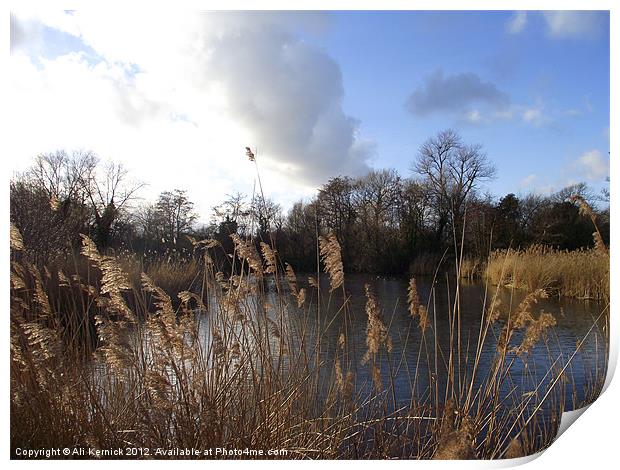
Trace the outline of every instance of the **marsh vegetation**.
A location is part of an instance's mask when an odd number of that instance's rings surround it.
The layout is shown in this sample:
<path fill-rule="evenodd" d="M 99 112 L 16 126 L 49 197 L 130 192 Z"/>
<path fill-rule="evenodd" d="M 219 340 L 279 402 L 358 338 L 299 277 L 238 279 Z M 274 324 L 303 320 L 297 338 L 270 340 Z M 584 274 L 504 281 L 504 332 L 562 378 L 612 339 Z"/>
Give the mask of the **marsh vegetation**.
<path fill-rule="evenodd" d="M 80 275 L 38 268 L 20 257 L 21 243 L 17 229 L 12 230 L 11 351 L 11 448 L 89 447 L 99 449 L 119 447 L 287 449 L 289 458 L 494 458 L 530 454 L 552 443 L 563 410 L 581 406 L 596 398 L 605 379 L 608 329 L 606 305 L 597 303 L 585 311 L 556 309 L 555 315 L 540 308 L 548 295 L 540 288 L 524 296 L 498 288 L 477 288 L 478 311 L 471 309 L 469 288 L 446 278 L 447 288 L 439 289 L 436 281 L 419 284 L 413 278 L 394 295 L 376 294 L 377 283 L 354 278 L 348 289 L 335 236 L 320 238 L 321 254 L 327 275 L 301 280 L 289 265 L 282 263 L 273 247 L 262 243 L 262 257 L 250 241 L 235 237 L 230 276 L 214 270 L 211 252 L 223 249 L 216 240 L 195 241 L 197 274 L 174 300 L 144 272 L 137 279 L 124 271 L 116 257 L 101 255 L 92 241 L 84 235 L 82 255 L 89 269 Z M 559 316 L 580 315 L 579 328 L 567 328 Z M 166 280 L 168 268 L 160 275 Z"/>
<path fill-rule="evenodd" d="M 432 139 L 422 148 L 416 168 L 422 179 L 403 180 L 393 171 L 378 171 L 358 180 L 336 178 L 323 187 L 311 204 L 296 204 L 285 218 L 276 204 L 257 194 L 248 205 L 237 195 L 216 208 L 214 224 L 197 229 L 192 204 L 182 190 L 163 193 L 155 205 L 129 209 L 139 185 L 129 184 L 121 166 L 108 166 L 102 175 L 93 155 L 59 153 L 40 157 L 32 171 L 11 183 L 11 448 L 91 447 L 287 449 L 287 458 L 437 458 L 506 458 L 532 454 L 553 442 L 563 411 L 588 404 L 600 394 L 607 368 L 609 286 L 608 211 L 594 209 L 581 194 L 568 193 L 526 203 L 535 215 L 525 216 L 524 203 L 509 195 L 495 205 L 476 196 L 476 184 L 495 173 L 479 146 L 465 146 L 452 131 Z M 433 174 L 436 162 L 445 162 L 445 173 Z M 536 236 L 537 222 L 546 229 Z M 494 217 L 478 217 L 485 210 Z"/>

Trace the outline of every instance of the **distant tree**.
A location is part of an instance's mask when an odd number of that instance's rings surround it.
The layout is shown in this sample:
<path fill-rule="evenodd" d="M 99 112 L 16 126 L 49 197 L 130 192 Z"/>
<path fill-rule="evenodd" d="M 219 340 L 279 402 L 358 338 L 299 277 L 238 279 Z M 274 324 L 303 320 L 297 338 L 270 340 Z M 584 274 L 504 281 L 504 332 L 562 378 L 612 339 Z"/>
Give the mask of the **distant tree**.
<path fill-rule="evenodd" d="M 99 246 L 103 248 L 110 246 L 114 231 L 120 228 L 115 226 L 121 219 L 123 212 L 135 196 L 136 192 L 145 185 L 141 183 L 129 181 L 128 172 L 122 164 L 109 162 L 100 170 L 95 157 L 91 164 L 85 166 L 83 172 L 80 176 L 81 185 L 87 199 L 90 203 L 93 218 L 92 222 L 95 239 Z"/>
<path fill-rule="evenodd" d="M 458 238 L 462 225 L 466 202 L 476 189 L 479 183 L 494 177 L 496 173 L 495 167 L 489 160 L 481 145 L 466 145 L 455 131 L 450 129 L 441 132 L 434 137 L 427 140 L 419 150 L 417 159 L 413 166 L 413 171 L 420 175 L 427 186 L 435 201 L 437 215 L 436 220 L 436 233 L 438 241 L 445 237 L 449 237 L 450 233 L 446 234 L 445 230 L 450 223 Z"/>
<path fill-rule="evenodd" d="M 137 227 L 137 231 L 141 239 L 141 244 L 142 250 L 154 250 L 158 249 L 164 239 L 163 230 L 156 205 L 152 203 L 147 203 L 136 207 L 133 214 L 134 222 Z"/>
<path fill-rule="evenodd" d="M 594 194 L 589 186 L 583 182 L 579 182 L 581 183 L 572 184 L 564 187 L 549 196 L 549 201 L 552 203 L 562 203 L 568 201 L 573 195 L 578 195 L 588 201 L 593 201 L 596 199 Z"/>
<path fill-rule="evenodd" d="M 317 215 L 320 222 L 320 226 L 324 229 L 335 234 L 341 246 L 342 255 L 345 265 L 350 266 L 352 259 L 352 245 L 354 236 L 354 232 L 358 214 L 357 215 L 355 200 L 356 183 L 352 178 L 338 176 L 331 179 L 320 188 L 316 200 Z M 311 220 L 312 226 L 312 234 L 315 230 L 314 225 L 314 220 Z"/>
<path fill-rule="evenodd" d="M 41 264 L 51 263 L 56 258 L 68 253 L 80 243 L 79 234 L 88 232 L 89 212 L 86 206 L 67 200 L 62 205 L 49 198 L 49 191 L 29 180 L 18 179 L 10 182 L 10 220 L 19 230 L 24 241 L 25 251 L 31 261 Z"/>
<path fill-rule="evenodd" d="M 86 197 L 84 183 L 88 179 L 87 175 L 92 174 L 99 161 L 94 153 L 86 151 L 75 151 L 70 155 L 64 150 L 59 150 L 55 152 L 39 154 L 35 158 L 35 162 L 26 175 L 26 179 L 36 186 L 42 189 L 47 195 L 48 199 L 58 206 L 67 205 L 73 202 L 85 203 Z"/>
<path fill-rule="evenodd" d="M 285 242 L 283 254 L 283 258 L 292 265 L 296 270 L 311 271 L 316 269 L 316 239 L 317 217 L 317 201 L 308 203 L 298 202 L 294 204 L 287 214 L 284 228 L 285 234 Z"/>
<path fill-rule="evenodd" d="M 520 222 L 522 218 L 520 201 L 514 194 L 510 193 L 501 199 L 495 209 L 494 238 L 495 248 L 507 248 L 509 247 L 518 248 L 523 241 L 521 226 Z"/>
<path fill-rule="evenodd" d="M 273 237 L 275 237 L 277 233 L 282 227 L 284 223 L 284 219 L 281 206 L 268 198 L 256 197 L 252 202 L 250 208 L 252 221 L 256 223 L 256 237 L 266 242 L 271 242 Z"/>
<path fill-rule="evenodd" d="M 156 219 L 161 228 L 164 243 L 168 246 L 177 247 L 181 240 L 181 236 L 190 232 L 197 217 L 194 211 L 194 205 L 187 197 L 186 191 L 177 189 L 175 190 L 162 192 L 159 196 L 155 208 Z"/>
<path fill-rule="evenodd" d="M 220 233 L 223 227 L 227 227 L 228 235 L 235 233 L 239 233 L 243 235 L 249 235 L 252 225 L 252 209 L 250 203 L 247 202 L 247 196 L 237 192 L 226 197 L 228 198 L 218 205 L 212 208 L 212 220 L 213 224 L 220 227 Z M 234 231 L 231 231 L 233 226 L 234 225 Z"/>
<path fill-rule="evenodd" d="M 586 246 L 592 246 L 592 233 L 593 231 L 591 222 L 580 215 L 577 207 L 570 202 L 556 202 L 547 206 L 538 213 L 533 228 L 534 239 L 538 243 L 555 247 L 559 249 L 566 249 L 570 250 Z"/>
<path fill-rule="evenodd" d="M 359 248 L 364 254 L 362 258 L 368 263 L 359 269 L 373 271 L 393 270 L 394 261 L 398 255 L 397 240 L 399 229 L 399 221 L 398 216 L 401 199 L 401 178 L 394 169 L 372 171 L 357 181 L 355 194 L 356 208 L 360 222 L 360 232 L 362 244 Z"/>
<path fill-rule="evenodd" d="M 610 192 L 608 187 L 603 187 L 600 192 L 599 196 L 597 198 L 598 201 L 609 207 L 610 201 Z M 606 182 L 609 186 L 610 181 L 609 177 L 606 178 Z"/>
<path fill-rule="evenodd" d="M 24 229 L 38 246 L 41 253 L 49 251 L 43 247 L 50 240 L 62 235 L 62 243 L 55 248 L 60 251 L 77 243 L 79 233 L 90 233 L 101 248 L 110 246 L 114 232 L 118 235 L 122 231 L 131 231 L 128 214 L 124 209 L 141 184 L 129 184 L 126 172 L 121 165 L 110 163 L 102 169 L 95 154 L 87 151 L 75 151 L 70 154 L 61 150 L 51 153 L 37 155 L 33 166 L 25 173 L 16 178 L 12 190 L 12 216 L 18 224 L 38 224 L 38 228 Z M 28 199 L 29 208 L 25 207 Z"/>
<path fill-rule="evenodd" d="M 467 205 L 466 214 L 467 222 L 465 225 L 465 255 L 480 258 L 486 258 L 491 250 L 497 247 L 497 235 L 495 226 L 497 217 L 496 208 L 492 196 L 488 193 L 483 196 L 473 195 Z"/>
<path fill-rule="evenodd" d="M 434 211 L 433 199 L 426 186 L 422 182 L 411 179 L 404 179 L 402 183 L 401 195 L 398 218 L 400 226 L 401 236 L 404 252 L 408 258 L 412 258 L 415 254 L 419 254 L 433 249 L 432 242 L 432 236 L 429 221 Z"/>

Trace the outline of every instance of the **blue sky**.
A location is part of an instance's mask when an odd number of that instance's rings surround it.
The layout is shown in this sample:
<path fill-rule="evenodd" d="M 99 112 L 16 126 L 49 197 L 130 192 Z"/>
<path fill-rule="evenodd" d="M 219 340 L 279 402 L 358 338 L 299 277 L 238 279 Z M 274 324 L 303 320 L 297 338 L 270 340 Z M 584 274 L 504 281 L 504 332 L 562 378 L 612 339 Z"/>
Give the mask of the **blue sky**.
<path fill-rule="evenodd" d="M 391 166 L 406 174 L 417 149 L 427 137 L 446 127 L 457 128 L 466 141 L 482 143 L 498 168 L 498 179 L 489 185 L 495 194 L 561 185 L 580 176 L 580 172 L 572 168 L 573 162 L 586 152 L 596 149 L 605 157 L 609 147 L 609 32 L 607 19 L 601 14 L 600 31 L 563 38 L 551 37 L 541 13 L 529 13 L 526 26 L 518 33 L 508 33 L 507 27 L 516 14 L 512 12 L 373 12 L 343 13 L 336 14 L 335 24 L 323 44 L 342 67 L 345 92 L 344 107 L 347 112 L 359 118 L 364 134 L 377 142 L 377 157 L 372 166 Z M 407 98 L 439 69 L 446 76 L 472 72 L 507 95 L 512 105 L 541 110 L 540 122 L 527 123 L 517 118 L 484 123 L 466 122 L 459 113 L 444 110 L 416 117 L 404 106 Z M 529 175 L 536 175 L 536 180 L 529 178 L 530 184 L 521 185 Z M 473 101 L 470 109 L 477 109 L 478 102 Z M 598 184 L 597 178 L 591 178 L 590 184 Z"/>
<path fill-rule="evenodd" d="M 497 178 L 486 186 L 495 195 L 536 191 L 544 194 L 580 180 L 600 189 L 609 173 L 609 15 L 604 12 L 342 12 L 281 13 L 153 14 L 147 17 L 81 12 L 14 13 L 12 17 L 11 65 L 12 109 L 16 109 L 10 145 L 17 151 L 13 170 L 23 170 L 36 153 L 58 149 L 92 149 L 102 157 L 123 162 L 136 178 L 150 183 L 143 196 L 148 199 L 165 189 L 186 188 L 203 214 L 232 191 L 251 193 L 255 179 L 254 169 L 243 159 L 245 145 L 258 150 L 262 178 L 268 195 L 288 206 L 296 199 L 310 197 L 320 184 L 336 174 L 360 175 L 372 168 L 394 167 L 404 176 L 411 176 L 410 167 L 422 142 L 444 128 L 456 128 L 467 143 L 481 143 L 498 169 Z"/>

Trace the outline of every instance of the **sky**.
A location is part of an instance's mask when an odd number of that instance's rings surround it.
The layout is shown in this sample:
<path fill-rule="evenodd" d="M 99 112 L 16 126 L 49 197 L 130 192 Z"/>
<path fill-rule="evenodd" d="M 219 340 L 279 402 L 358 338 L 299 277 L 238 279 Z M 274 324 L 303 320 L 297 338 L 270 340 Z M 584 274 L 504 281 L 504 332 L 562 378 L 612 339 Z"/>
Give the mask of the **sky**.
<path fill-rule="evenodd" d="M 256 192 L 256 168 L 245 156 L 246 145 L 254 149 L 264 193 L 287 208 L 298 199 L 308 200 L 328 178 L 339 175 L 359 176 L 375 168 L 396 168 L 403 177 L 414 176 L 410 168 L 423 141 L 447 128 L 457 129 L 466 143 L 480 144 L 497 168 L 497 177 L 482 188 L 497 197 L 507 194 L 549 193 L 571 183 L 585 182 L 597 189 L 609 186 L 609 13 L 596 11 L 451 11 L 211 12 L 108 11 L 14 11 L 11 16 L 10 98 L 11 130 L 7 137 L 13 151 L 11 165 L 14 172 L 25 171 L 37 154 L 59 150 L 93 150 L 101 159 L 124 163 L 134 179 L 148 184 L 139 194 L 148 202 L 163 190 L 185 189 L 205 222 L 211 209 L 229 194 Z"/>

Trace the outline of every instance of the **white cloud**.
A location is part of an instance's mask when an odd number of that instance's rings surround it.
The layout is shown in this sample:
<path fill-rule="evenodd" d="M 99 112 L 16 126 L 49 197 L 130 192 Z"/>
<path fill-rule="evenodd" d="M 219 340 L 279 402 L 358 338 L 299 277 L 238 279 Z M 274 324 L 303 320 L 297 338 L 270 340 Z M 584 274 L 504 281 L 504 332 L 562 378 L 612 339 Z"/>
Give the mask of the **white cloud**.
<path fill-rule="evenodd" d="M 551 118 L 546 114 L 544 105 L 541 100 L 537 100 L 533 105 L 519 107 L 519 113 L 523 122 L 536 126 L 541 126 L 550 122 Z"/>
<path fill-rule="evenodd" d="M 603 28 L 609 17 L 607 12 L 593 11 L 547 11 L 542 13 L 547 25 L 548 34 L 552 37 L 560 39 L 571 38 L 592 38 L 597 36 Z"/>
<path fill-rule="evenodd" d="M 586 178 L 589 182 L 603 182 L 608 175 L 609 177 L 609 160 L 603 156 L 599 150 L 594 149 L 584 153 L 577 159 L 574 166 L 578 173 Z"/>
<path fill-rule="evenodd" d="M 512 16 L 508 22 L 506 26 L 508 32 L 512 34 L 516 34 L 521 32 L 525 27 L 527 23 L 527 11 L 516 11 Z"/>
<path fill-rule="evenodd" d="M 113 159 L 124 163 L 134 177 L 151 184 L 141 195 L 152 199 L 160 191 L 177 187 L 188 189 L 202 211 L 206 211 L 230 190 L 231 185 L 250 187 L 244 180 L 253 181 L 252 169 L 244 164 L 243 147 L 237 140 L 244 135 L 242 129 L 237 129 L 229 122 L 218 123 L 217 127 L 209 129 L 209 122 L 216 124 L 218 117 L 213 111 L 200 117 L 202 125 L 198 128 L 189 122 L 170 119 L 167 108 L 161 104 L 155 105 L 146 98 L 138 85 L 117 77 L 122 73 L 118 66 L 102 64 L 91 66 L 80 55 L 70 55 L 54 61 L 45 62 L 39 70 L 23 55 L 12 58 L 11 74 L 12 90 L 9 105 L 12 111 L 12 131 L 7 137 L 16 157 L 13 164 L 15 170 L 21 170 L 30 165 L 33 155 L 62 148 L 71 149 L 91 149 L 105 159 Z M 239 154 L 237 163 L 221 156 Z"/>
<path fill-rule="evenodd" d="M 465 114 L 465 120 L 471 123 L 478 123 L 481 121 L 482 117 L 480 111 L 473 109 L 475 110 L 471 110 Z"/>
<path fill-rule="evenodd" d="M 16 164 L 16 170 L 26 165 L 35 153 L 63 148 L 88 148 L 105 157 L 125 162 L 135 176 L 151 184 L 152 193 L 175 187 L 186 187 L 204 211 L 228 193 L 238 190 L 251 193 L 255 174 L 243 153 L 246 145 L 257 148 L 263 184 L 270 195 L 282 194 L 285 203 L 308 193 L 332 174 L 359 174 L 366 170 L 374 146 L 359 135 L 358 122 L 344 113 L 341 103 L 344 91 L 339 66 L 324 51 L 303 41 L 296 31 L 321 29 L 327 20 L 321 13 L 219 13 L 197 14 L 150 11 L 148 16 L 110 10 L 93 12 L 16 14 L 16 25 L 30 25 L 19 30 L 19 49 L 11 56 L 11 108 L 14 115 L 11 142 L 24 163 Z M 101 57 L 77 53 L 63 55 L 51 61 L 38 55 L 35 45 L 41 25 L 76 36 Z"/>
<path fill-rule="evenodd" d="M 534 192 L 543 195 L 549 195 L 565 187 L 581 183 L 586 183 L 592 188 L 598 188 L 603 183 L 609 175 L 609 159 L 598 150 L 594 149 L 583 153 L 578 157 L 567 162 L 563 165 L 559 167 L 558 171 L 544 174 L 536 174 L 532 173 L 521 179 L 520 184 L 520 189 L 527 192 Z"/>
<path fill-rule="evenodd" d="M 494 110 L 488 110 L 472 109 L 462 112 L 460 116 L 462 122 L 475 125 L 487 125 L 502 122 L 509 122 L 520 121 L 524 124 L 536 127 L 540 127 L 553 122 L 552 116 L 547 112 L 543 103 L 540 99 L 532 104 L 527 105 L 517 104 Z M 568 115 L 571 113 L 565 112 L 564 114 Z"/>
<path fill-rule="evenodd" d="M 526 189 L 528 189 L 532 187 L 535 182 L 538 178 L 536 174 L 530 174 L 524 178 L 520 181 L 520 187 Z"/>
<path fill-rule="evenodd" d="M 522 113 L 522 117 L 524 121 L 530 123 L 534 123 L 541 122 L 543 115 L 542 110 L 538 107 L 525 108 Z"/>

